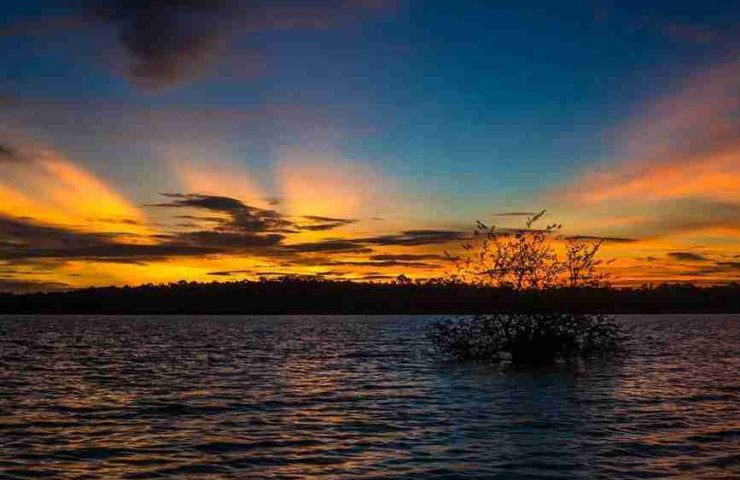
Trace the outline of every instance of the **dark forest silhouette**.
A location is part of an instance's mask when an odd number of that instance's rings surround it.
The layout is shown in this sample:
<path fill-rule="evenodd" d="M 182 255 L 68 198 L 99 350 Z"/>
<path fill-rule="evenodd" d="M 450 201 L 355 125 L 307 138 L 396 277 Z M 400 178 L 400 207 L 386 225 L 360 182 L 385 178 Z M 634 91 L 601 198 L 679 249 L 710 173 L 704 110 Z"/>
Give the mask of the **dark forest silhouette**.
<path fill-rule="evenodd" d="M 20 294 L 0 294 L 0 313 L 109 313 L 148 314 L 202 313 L 225 314 L 297 314 L 301 313 L 324 314 L 450 314 L 508 312 L 548 312 L 561 311 L 599 313 L 679 313 L 702 312 L 740 312 L 740 283 L 701 287 L 689 284 L 666 284 L 633 288 L 593 287 L 562 287 L 543 290 L 516 290 L 512 288 L 465 284 L 438 280 L 422 282 L 401 281 L 386 283 L 364 283 L 292 277 L 270 280 L 202 283 L 183 281 L 171 284 L 92 288 L 63 292 Z"/>

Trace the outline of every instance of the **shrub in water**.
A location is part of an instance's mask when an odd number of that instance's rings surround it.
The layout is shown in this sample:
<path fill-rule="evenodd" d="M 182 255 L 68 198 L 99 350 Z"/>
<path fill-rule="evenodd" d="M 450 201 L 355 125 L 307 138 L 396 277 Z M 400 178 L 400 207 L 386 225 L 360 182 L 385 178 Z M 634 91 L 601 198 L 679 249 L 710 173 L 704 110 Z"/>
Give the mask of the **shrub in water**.
<path fill-rule="evenodd" d="M 509 360 L 515 363 L 541 364 L 587 356 L 610 354 L 619 350 L 620 328 L 611 316 L 562 313 L 534 313 L 530 314 L 497 314 L 445 320 L 435 322 L 429 327 L 428 335 L 438 352 L 454 360 L 496 361 Z"/>
<path fill-rule="evenodd" d="M 453 282 L 509 288 L 517 292 L 539 293 L 554 288 L 594 288 L 607 286 L 607 274 L 600 268 L 604 265 L 597 256 L 604 239 L 588 236 L 563 236 L 558 233 L 563 226 L 551 223 L 543 228 L 535 228 L 536 223 L 546 214 L 544 210 L 527 219 L 523 229 L 501 229 L 478 222 L 475 232 L 477 241 L 462 246 L 465 253 L 459 256 L 448 255 L 455 267 L 451 277 Z M 611 353 L 617 350 L 621 337 L 619 327 L 613 318 L 601 315 L 547 312 L 543 313 L 485 315 L 433 323 L 429 331 L 429 335 L 437 350 L 453 359 L 492 361 L 508 359 L 516 363 L 545 363 L 590 355 Z"/>

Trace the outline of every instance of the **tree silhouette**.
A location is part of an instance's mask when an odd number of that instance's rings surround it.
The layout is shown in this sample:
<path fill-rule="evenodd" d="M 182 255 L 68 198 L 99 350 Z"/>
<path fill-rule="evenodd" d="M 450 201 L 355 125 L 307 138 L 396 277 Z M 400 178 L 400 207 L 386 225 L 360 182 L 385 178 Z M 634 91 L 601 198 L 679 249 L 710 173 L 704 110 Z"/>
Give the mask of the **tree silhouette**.
<path fill-rule="evenodd" d="M 596 257 L 604 240 L 579 237 L 565 237 L 560 234 L 563 225 L 555 223 L 536 228 L 547 211 L 543 210 L 527 219 L 523 229 L 503 229 L 477 222 L 474 232 L 475 241 L 461 245 L 465 253 L 459 256 L 446 255 L 455 265 L 450 276 L 453 281 L 469 284 L 511 288 L 515 290 L 544 289 L 559 287 L 599 287 L 607 285 L 608 275 L 600 269 L 604 262 Z M 558 254 L 558 247 L 562 243 L 562 254 Z"/>

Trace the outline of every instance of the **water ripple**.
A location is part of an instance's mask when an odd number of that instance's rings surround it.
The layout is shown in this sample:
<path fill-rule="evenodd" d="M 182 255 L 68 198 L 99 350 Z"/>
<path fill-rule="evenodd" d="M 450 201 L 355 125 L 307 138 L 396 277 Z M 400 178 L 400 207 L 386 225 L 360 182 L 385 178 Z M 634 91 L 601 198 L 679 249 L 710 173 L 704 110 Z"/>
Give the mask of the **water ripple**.
<path fill-rule="evenodd" d="M 329 478 L 392 479 L 402 478 L 603 479 L 667 478 L 686 479 L 740 478 L 740 316 L 666 316 L 622 318 L 637 332 L 631 355 L 621 362 L 595 362 L 537 370 L 496 366 L 446 364 L 429 356 L 423 334 L 428 317 L 15 317 L 0 317 L 0 478 L 276 478 L 280 479 Z"/>

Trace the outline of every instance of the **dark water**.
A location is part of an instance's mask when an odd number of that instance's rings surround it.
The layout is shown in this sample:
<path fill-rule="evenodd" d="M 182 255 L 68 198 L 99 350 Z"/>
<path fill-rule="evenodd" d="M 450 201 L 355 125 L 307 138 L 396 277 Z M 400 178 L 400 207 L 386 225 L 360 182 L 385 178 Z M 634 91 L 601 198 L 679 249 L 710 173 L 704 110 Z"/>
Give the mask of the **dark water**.
<path fill-rule="evenodd" d="M 423 332 L 427 317 L 156 317 L 0 317 L 0 478 L 501 478 L 627 479 L 636 478 L 740 478 L 740 316 L 699 316 L 624 317 L 640 337 L 631 356 L 618 363 L 592 363 L 539 371 L 440 363 L 427 355 Z"/>

